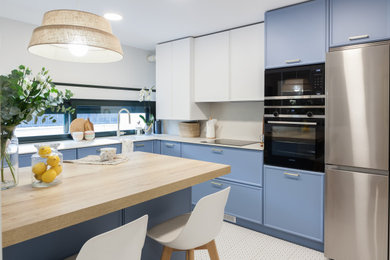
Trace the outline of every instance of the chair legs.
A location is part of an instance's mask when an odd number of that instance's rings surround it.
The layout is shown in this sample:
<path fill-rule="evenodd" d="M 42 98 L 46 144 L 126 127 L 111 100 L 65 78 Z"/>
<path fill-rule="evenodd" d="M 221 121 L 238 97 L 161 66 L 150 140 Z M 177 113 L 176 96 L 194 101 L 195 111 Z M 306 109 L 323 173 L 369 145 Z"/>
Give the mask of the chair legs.
<path fill-rule="evenodd" d="M 208 250 L 209 255 L 211 260 L 220 260 L 216 246 L 215 240 L 213 240 L 208 243 L 199 247 L 193 249 L 187 250 L 186 251 L 186 260 L 195 260 L 194 255 L 194 251 L 204 249 Z M 184 251 L 182 250 L 175 249 L 168 247 L 164 246 L 161 258 L 161 260 L 170 260 L 173 251 Z"/>
<path fill-rule="evenodd" d="M 169 247 L 164 246 L 163 248 L 162 257 L 161 255 L 161 260 L 170 260 L 171 256 L 173 252 L 173 249 Z"/>

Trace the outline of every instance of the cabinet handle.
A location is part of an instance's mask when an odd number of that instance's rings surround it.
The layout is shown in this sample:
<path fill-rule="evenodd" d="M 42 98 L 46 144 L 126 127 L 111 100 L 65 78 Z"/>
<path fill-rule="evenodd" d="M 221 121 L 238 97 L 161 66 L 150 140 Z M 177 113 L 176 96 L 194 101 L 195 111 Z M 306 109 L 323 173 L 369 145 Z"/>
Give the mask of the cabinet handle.
<path fill-rule="evenodd" d="M 173 148 L 174 146 L 174 144 L 165 144 L 165 146 L 169 148 Z"/>
<path fill-rule="evenodd" d="M 285 63 L 290 64 L 296 63 L 300 63 L 301 61 L 301 59 L 295 59 L 291 60 L 286 60 Z"/>
<path fill-rule="evenodd" d="M 144 147 L 144 144 L 135 144 L 135 147 Z"/>
<path fill-rule="evenodd" d="M 348 38 L 350 41 L 358 40 L 363 39 L 369 38 L 369 35 L 360 35 L 356 36 L 352 36 Z"/>
<path fill-rule="evenodd" d="M 284 172 L 284 175 L 295 177 L 299 177 L 300 175 L 296 173 L 292 173 Z"/>
<path fill-rule="evenodd" d="M 223 151 L 222 149 L 217 149 L 213 148 L 212 151 L 212 152 L 221 154 Z"/>
<path fill-rule="evenodd" d="M 220 183 L 212 181 L 211 184 L 219 187 L 222 187 L 223 185 L 224 184 Z"/>

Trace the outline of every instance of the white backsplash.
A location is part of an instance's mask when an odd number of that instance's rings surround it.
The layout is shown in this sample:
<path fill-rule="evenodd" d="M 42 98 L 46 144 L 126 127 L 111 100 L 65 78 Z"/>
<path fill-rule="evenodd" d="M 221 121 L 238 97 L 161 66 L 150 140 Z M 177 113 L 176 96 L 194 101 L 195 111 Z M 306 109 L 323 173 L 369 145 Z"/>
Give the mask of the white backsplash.
<path fill-rule="evenodd" d="M 245 140 L 260 140 L 260 137 L 262 129 L 262 125 L 264 102 L 226 102 L 221 103 L 213 103 L 210 105 L 211 117 L 218 120 L 216 130 L 216 138 L 223 138 Z M 180 121 L 170 120 L 163 120 L 163 134 L 179 135 L 179 129 L 178 125 Z M 201 121 L 201 137 L 205 137 L 206 133 L 205 132 L 206 121 Z"/>

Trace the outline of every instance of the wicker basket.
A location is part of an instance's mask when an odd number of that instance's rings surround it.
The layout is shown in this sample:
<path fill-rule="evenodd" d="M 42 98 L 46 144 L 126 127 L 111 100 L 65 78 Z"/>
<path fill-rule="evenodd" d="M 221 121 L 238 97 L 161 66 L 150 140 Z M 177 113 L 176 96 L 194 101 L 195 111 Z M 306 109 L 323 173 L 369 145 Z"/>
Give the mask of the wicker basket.
<path fill-rule="evenodd" d="M 200 126 L 199 122 L 180 122 L 179 124 L 179 128 L 180 136 L 185 137 L 199 137 L 200 135 Z"/>

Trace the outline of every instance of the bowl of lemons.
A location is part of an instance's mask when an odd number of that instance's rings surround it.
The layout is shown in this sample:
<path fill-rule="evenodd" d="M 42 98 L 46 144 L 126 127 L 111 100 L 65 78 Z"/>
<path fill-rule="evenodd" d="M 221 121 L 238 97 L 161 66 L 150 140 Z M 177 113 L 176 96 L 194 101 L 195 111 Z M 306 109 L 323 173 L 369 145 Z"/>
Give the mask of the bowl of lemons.
<path fill-rule="evenodd" d="M 32 164 L 32 186 L 39 188 L 49 187 L 61 183 L 62 178 L 63 166 L 63 155 L 57 149 L 60 144 L 56 143 L 55 144 L 45 145 L 35 145 L 37 152 L 31 156 Z"/>

